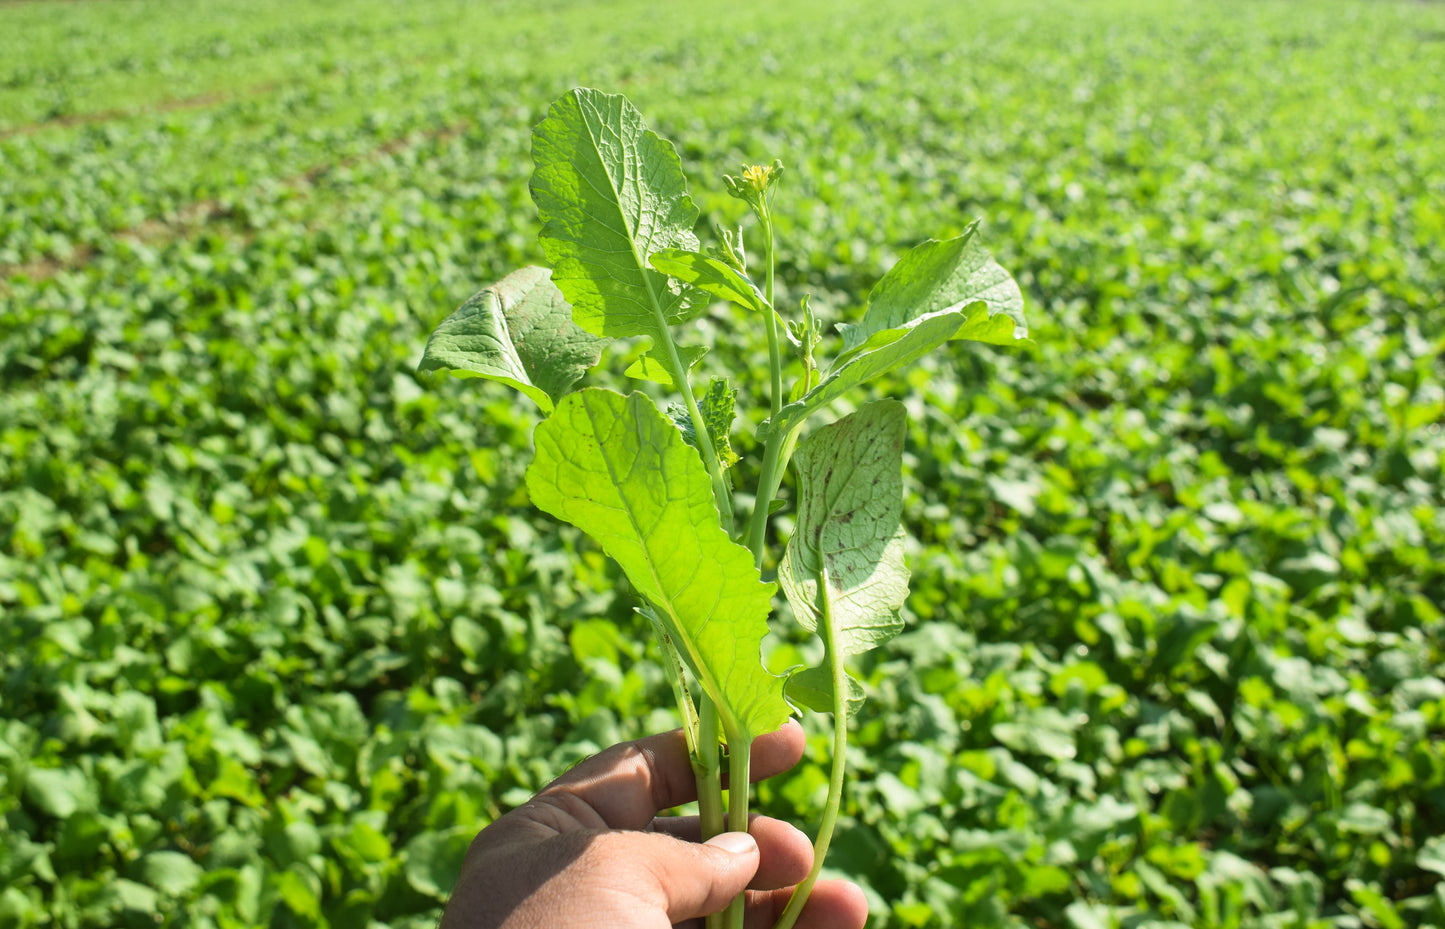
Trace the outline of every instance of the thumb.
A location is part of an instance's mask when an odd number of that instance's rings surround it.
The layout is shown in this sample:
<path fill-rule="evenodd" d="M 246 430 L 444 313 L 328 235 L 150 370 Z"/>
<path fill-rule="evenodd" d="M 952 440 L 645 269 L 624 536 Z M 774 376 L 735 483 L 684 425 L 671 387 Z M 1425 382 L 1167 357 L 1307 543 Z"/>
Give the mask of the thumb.
<path fill-rule="evenodd" d="M 756 873 L 760 862 L 759 846 L 751 835 L 741 832 L 724 833 L 702 844 L 685 841 L 660 833 L 611 833 L 612 854 L 621 856 L 632 865 L 634 878 L 644 885 L 630 888 L 636 895 L 653 903 L 666 912 L 669 921 L 676 922 L 721 912 L 735 896 L 743 892 Z"/>

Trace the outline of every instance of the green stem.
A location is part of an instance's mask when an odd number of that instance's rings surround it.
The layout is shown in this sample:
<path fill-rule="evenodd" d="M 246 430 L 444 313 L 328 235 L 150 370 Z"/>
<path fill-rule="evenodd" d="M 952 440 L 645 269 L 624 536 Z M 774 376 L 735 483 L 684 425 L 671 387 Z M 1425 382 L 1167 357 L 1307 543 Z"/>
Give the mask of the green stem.
<path fill-rule="evenodd" d="M 747 832 L 749 821 L 749 802 L 750 762 L 751 743 L 738 735 L 735 739 L 729 738 L 729 776 L 728 831 Z"/>
<path fill-rule="evenodd" d="M 776 312 L 774 308 L 775 272 L 774 232 L 770 212 L 764 209 L 760 214 L 764 233 L 765 263 L 766 268 L 765 297 L 770 310 L 766 315 L 766 330 L 768 342 L 771 381 L 770 408 L 773 415 L 777 414 L 781 408 L 783 399 L 782 363 Z"/>
<path fill-rule="evenodd" d="M 666 353 L 669 370 L 677 382 L 696 432 L 699 452 L 709 473 L 721 523 L 731 537 L 735 530 L 731 496 L 723 476 L 716 452 L 689 383 L 687 368 L 683 365 L 677 350 L 662 303 L 655 289 L 652 276 L 644 273 L 643 278 Z M 646 272 L 648 265 L 645 256 L 638 251 L 636 241 L 629 239 L 635 263 Z"/>
<path fill-rule="evenodd" d="M 754 508 L 750 517 L 747 546 L 754 555 L 756 565 L 761 568 L 766 541 L 766 535 L 771 506 L 789 462 L 797 441 L 798 426 L 786 432 L 774 432 L 766 442 Z"/>
<path fill-rule="evenodd" d="M 764 458 L 761 468 L 754 507 L 750 519 L 747 546 L 754 555 L 756 565 L 760 568 L 763 560 L 769 511 L 781 479 L 781 470 L 778 466 L 779 458 L 786 436 L 775 432 L 770 436 L 765 445 Z"/>
<path fill-rule="evenodd" d="M 719 754 L 719 719 L 716 705 L 704 695 L 701 699 L 699 723 L 698 755 L 692 760 L 698 789 L 698 804 L 702 842 L 727 830 L 722 798 L 721 769 Z M 721 912 L 706 917 L 705 929 L 726 929 L 723 921 L 725 913 Z"/>
<path fill-rule="evenodd" d="M 697 779 L 699 812 L 703 842 L 725 831 L 725 824 L 721 782 L 721 766 L 718 747 L 719 722 L 716 705 L 704 695 L 701 699 L 699 718 L 698 752 L 694 761 L 694 771 Z"/>
<path fill-rule="evenodd" d="M 772 929 L 792 929 L 804 907 L 823 866 L 841 807 L 844 779 L 847 742 L 847 714 L 846 710 L 847 678 L 842 656 L 836 651 L 832 633 L 832 618 L 827 615 L 824 603 L 825 614 L 819 624 L 820 630 L 825 630 L 825 643 L 831 663 L 833 690 L 833 713 L 834 723 L 832 764 L 826 805 L 814 845 L 814 861 L 812 869 L 804 881 L 798 884 L 783 914 Z"/>
<path fill-rule="evenodd" d="M 735 532 L 731 494 L 725 481 L 715 448 L 705 422 L 670 335 L 665 342 L 674 370 L 678 372 L 677 380 L 697 438 L 699 452 L 710 476 L 714 496 L 718 507 L 722 525 L 732 537 Z"/>
<path fill-rule="evenodd" d="M 694 768 L 698 757 L 698 742 L 699 722 L 698 713 L 688 690 L 685 667 L 670 636 L 663 627 L 652 604 L 648 603 L 640 612 L 650 620 L 659 637 L 661 649 L 671 672 L 671 682 L 679 709 L 689 755 L 694 761 Z"/>
<path fill-rule="evenodd" d="M 729 749 L 728 832 L 749 832 L 749 795 L 751 743 L 736 733 L 728 733 Z M 724 912 L 723 929 L 744 929 L 745 892 L 732 900 Z"/>

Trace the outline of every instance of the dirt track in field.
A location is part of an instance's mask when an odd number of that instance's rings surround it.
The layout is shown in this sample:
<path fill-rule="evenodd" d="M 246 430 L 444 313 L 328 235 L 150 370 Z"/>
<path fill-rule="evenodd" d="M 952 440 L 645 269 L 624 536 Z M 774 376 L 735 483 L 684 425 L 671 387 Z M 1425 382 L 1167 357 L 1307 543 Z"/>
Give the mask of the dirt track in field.
<path fill-rule="evenodd" d="M 59 4 L 64 3 L 101 2 L 101 0 L 0 0 L 0 7 L 5 7 L 27 5 L 42 3 Z M 117 2 L 117 0 L 106 0 L 106 2 Z"/>
<path fill-rule="evenodd" d="M 161 244 L 178 240 L 208 225 L 225 220 L 229 215 L 229 209 L 219 201 L 207 199 L 182 207 L 171 219 L 149 219 L 137 225 L 115 232 L 113 239 L 143 244 Z M 471 120 L 462 120 L 440 128 L 398 137 L 367 152 L 338 162 L 318 165 L 283 180 L 280 185 L 304 197 L 324 177 L 331 172 L 388 156 L 429 141 L 445 141 L 460 136 L 471 124 Z M 13 265 L 0 265 L 0 289 L 11 278 L 23 277 L 33 281 L 47 280 L 62 272 L 80 270 L 96 257 L 98 249 L 92 246 L 81 246 L 65 259 L 52 259 Z M 84 2 L 84 0 L 34 0 L 34 2 Z"/>
<path fill-rule="evenodd" d="M 264 95 L 282 86 L 277 82 L 267 82 L 250 86 L 232 93 L 208 92 L 187 97 L 164 100 L 154 104 L 130 108 L 102 110 L 66 115 L 0 130 L 0 139 L 33 134 L 49 129 L 70 127 L 108 122 L 147 115 L 203 108 L 223 103 Z M 101 2 L 101 0 L 26 0 L 26 2 Z"/>

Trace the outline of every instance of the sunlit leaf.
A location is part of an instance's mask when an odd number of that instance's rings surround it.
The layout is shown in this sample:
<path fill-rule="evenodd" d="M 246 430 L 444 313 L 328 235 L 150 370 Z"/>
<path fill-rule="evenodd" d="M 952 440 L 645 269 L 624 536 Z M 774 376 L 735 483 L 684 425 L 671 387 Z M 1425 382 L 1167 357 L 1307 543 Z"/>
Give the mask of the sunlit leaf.
<path fill-rule="evenodd" d="M 527 485 L 536 506 L 586 531 L 620 564 L 634 587 L 650 604 L 700 684 L 719 707 L 720 717 L 747 738 L 777 729 L 788 717 L 780 680 L 762 668 L 760 652 L 770 610 L 772 586 L 762 583 L 749 550 L 731 541 L 720 526 L 710 480 L 695 450 L 685 444 L 678 429 L 644 395 L 585 389 L 567 397 L 535 433 L 536 457 L 527 472 Z"/>

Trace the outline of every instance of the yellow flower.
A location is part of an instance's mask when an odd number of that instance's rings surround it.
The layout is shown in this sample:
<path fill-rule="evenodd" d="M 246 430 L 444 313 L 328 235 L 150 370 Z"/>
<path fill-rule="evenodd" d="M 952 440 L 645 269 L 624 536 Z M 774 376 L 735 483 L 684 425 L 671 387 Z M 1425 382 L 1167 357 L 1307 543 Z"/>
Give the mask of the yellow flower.
<path fill-rule="evenodd" d="M 767 188 L 774 170 L 769 166 L 753 165 L 745 168 L 742 177 L 743 181 L 759 192 L 764 192 Z"/>

